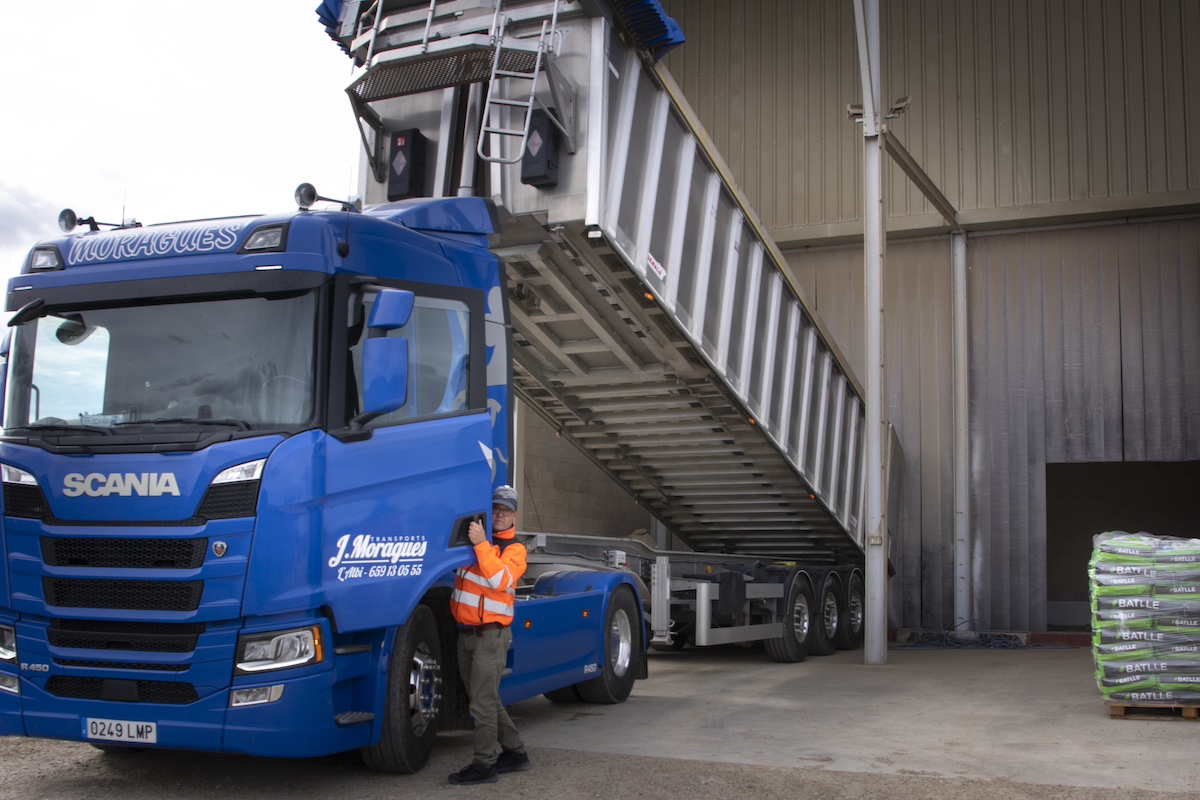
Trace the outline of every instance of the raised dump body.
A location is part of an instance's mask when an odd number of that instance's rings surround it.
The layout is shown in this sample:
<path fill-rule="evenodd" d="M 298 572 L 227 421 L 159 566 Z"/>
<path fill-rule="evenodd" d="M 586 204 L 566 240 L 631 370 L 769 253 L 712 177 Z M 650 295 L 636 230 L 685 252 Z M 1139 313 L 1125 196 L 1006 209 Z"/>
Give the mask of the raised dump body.
<path fill-rule="evenodd" d="M 694 550 L 787 559 L 815 565 L 862 564 L 863 402 L 858 382 L 785 270 L 782 256 L 764 232 L 666 72 L 655 67 L 654 57 L 683 40 L 656 2 L 503 2 L 498 9 L 491 1 L 331 3 L 326 24 L 360 67 L 348 88 L 368 155 L 363 199 L 368 203 L 397 199 L 418 186 L 426 195 L 482 193 L 496 200 L 503 228 L 491 244 L 506 266 L 512 321 L 512 385 L 527 403 L 613 476 Z"/>

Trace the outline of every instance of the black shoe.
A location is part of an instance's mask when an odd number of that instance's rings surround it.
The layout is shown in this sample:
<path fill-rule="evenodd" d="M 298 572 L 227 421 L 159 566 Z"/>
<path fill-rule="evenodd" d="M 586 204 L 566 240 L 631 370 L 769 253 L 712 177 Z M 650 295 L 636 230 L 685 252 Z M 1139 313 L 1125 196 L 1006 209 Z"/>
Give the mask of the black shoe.
<path fill-rule="evenodd" d="M 505 773 L 518 771 L 530 768 L 532 765 L 527 753 L 503 749 L 496 762 L 495 767 L 496 772 L 501 773 Z"/>
<path fill-rule="evenodd" d="M 477 762 L 473 762 L 458 772 L 450 774 L 448 779 L 451 784 L 470 785 L 498 782 L 498 772 L 496 766 L 486 766 Z"/>

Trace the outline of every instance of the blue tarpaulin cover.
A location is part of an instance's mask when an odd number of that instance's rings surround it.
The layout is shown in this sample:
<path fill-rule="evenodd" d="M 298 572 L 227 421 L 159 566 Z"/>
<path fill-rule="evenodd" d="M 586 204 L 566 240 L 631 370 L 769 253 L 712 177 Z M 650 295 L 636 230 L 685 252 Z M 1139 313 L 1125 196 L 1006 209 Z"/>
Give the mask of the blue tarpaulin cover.
<path fill-rule="evenodd" d="M 684 42 L 685 38 L 679 25 L 667 15 L 658 0 L 611 0 L 611 6 L 617 18 L 638 47 L 650 51 L 656 61 Z M 343 0 L 323 0 L 315 10 L 321 22 L 331 37 L 349 54 L 348 48 L 338 40 L 338 24 Z"/>

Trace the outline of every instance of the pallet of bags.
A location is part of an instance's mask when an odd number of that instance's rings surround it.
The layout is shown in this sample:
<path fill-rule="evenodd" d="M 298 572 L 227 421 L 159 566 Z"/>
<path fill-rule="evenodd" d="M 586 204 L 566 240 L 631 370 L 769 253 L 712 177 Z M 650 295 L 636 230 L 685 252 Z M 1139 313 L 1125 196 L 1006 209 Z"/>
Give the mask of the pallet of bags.
<path fill-rule="evenodd" d="M 1191 709 L 1200 706 L 1200 540 L 1113 531 L 1096 535 L 1089 570 L 1095 676 L 1102 696 L 1109 705 L 1123 708 L 1160 707 Z"/>

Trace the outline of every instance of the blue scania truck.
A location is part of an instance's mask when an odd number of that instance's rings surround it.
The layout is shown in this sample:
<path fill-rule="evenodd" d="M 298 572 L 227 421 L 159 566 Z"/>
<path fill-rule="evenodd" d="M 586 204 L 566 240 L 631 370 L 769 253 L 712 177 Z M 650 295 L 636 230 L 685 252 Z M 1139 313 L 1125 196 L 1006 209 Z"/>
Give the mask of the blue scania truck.
<path fill-rule="evenodd" d="M 511 412 L 507 295 L 499 262 L 487 249 L 496 218 L 490 200 L 457 198 L 388 204 L 360 213 L 351 208 L 88 232 L 37 245 L 7 294 L 10 318 L 0 464 L 3 482 L 0 587 L 0 734 L 79 740 L 105 748 L 162 747 L 280 756 L 311 756 L 361 748 L 369 767 L 411 773 L 424 765 L 441 721 L 463 720 L 448 602 L 454 570 L 474 560 L 466 525 L 490 514 L 492 488 L 510 480 Z M 504 702 L 565 690 L 598 702 L 621 702 L 645 670 L 641 596 L 628 573 L 578 571 L 543 575 L 519 592 Z"/>
<path fill-rule="evenodd" d="M 514 421 L 533 412 L 654 518 L 653 542 L 641 535 L 531 536 L 528 581 L 518 592 L 504 702 L 545 694 L 551 701 L 621 702 L 647 670 L 645 650 L 755 642 L 782 664 L 862 645 L 864 629 L 864 407 L 859 384 L 659 59 L 683 38 L 657 0 L 323 0 L 319 19 L 357 67 L 347 91 L 362 136 L 361 209 L 300 190 L 296 213 L 103 230 L 89 217 L 85 232 L 37 244 L 6 295 L 9 319 L 0 456 L 0 733 L 79 740 L 104 748 L 163 747 L 297 757 L 361 749 L 369 767 L 400 773 L 421 768 L 438 727 L 467 725 L 447 604 L 453 570 L 471 561 L 466 525 L 490 513 L 491 490 L 516 473 Z"/>

